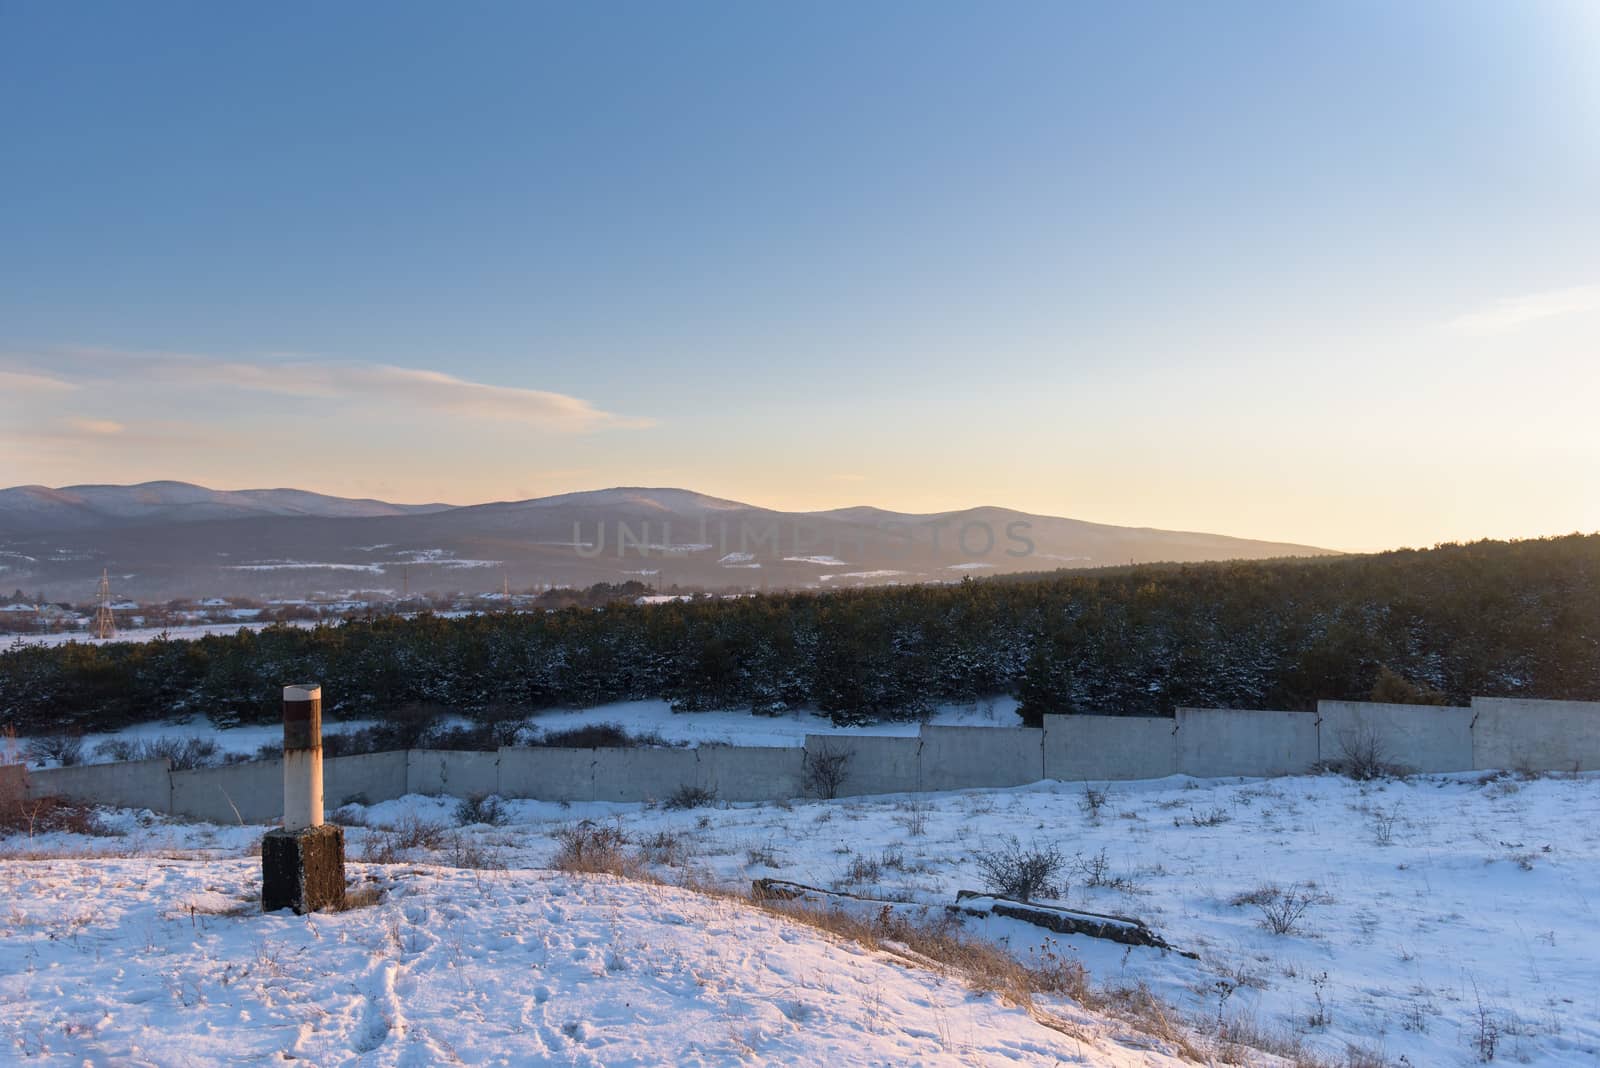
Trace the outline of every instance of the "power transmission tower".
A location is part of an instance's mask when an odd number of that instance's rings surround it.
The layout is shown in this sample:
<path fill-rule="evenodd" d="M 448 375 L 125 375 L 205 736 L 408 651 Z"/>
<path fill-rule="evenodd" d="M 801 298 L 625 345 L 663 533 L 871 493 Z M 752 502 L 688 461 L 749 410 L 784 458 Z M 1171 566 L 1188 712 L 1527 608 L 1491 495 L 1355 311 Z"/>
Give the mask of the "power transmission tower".
<path fill-rule="evenodd" d="M 98 605 L 92 629 L 93 638 L 104 640 L 114 637 L 116 629 L 111 604 L 108 569 L 104 569 L 97 592 Z"/>

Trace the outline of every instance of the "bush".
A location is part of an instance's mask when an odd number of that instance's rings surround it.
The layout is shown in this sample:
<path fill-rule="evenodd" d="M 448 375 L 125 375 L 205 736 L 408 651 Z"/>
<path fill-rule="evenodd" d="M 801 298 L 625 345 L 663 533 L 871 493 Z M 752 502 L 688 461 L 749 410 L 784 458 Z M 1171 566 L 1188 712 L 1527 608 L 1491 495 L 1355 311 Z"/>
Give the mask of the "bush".
<path fill-rule="evenodd" d="M 666 747 L 685 743 L 670 743 L 655 731 L 631 733 L 619 723 L 605 723 L 587 724 L 559 730 L 537 733 L 526 743 L 531 747 L 590 748 L 623 748 Z"/>
<path fill-rule="evenodd" d="M 670 810 L 681 810 L 707 806 L 715 803 L 717 796 L 716 790 L 686 784 L 680 787 L 663 803 L 663 807 Z"/>
<path fill-rule="evenodd" d="M 413 815 L 407 814 L 394 827 L 391 832 L 396 835 L 396 845 L 402 849 L 420 848 L 429 849 L 438 849 L 444 840 L 445 830 L 443 826 Z"/>
<path fill-rule="evenodd" d="M 692 852 L 691 844 L 686 835 L 677 832 L 662 830 L 641 840 L 639 844 L 641 859 L 651 865 L 681 866 L 688 862 Z"/>
<path fill-rule="evenodd" d="M 1056 847 L 1035 845 L 1025 850 L 1013 836 L 999 849 L 977 853 L 975 858 L 986 887 L 995 895 L 1028 902 L 1036 895 L 1061 896 L 1065 891 L 1054 882 L 1066 865 L 1065 856 Z"/>
<path fill-rule="evenodd" d="M 37 834 L 60 832 L 99 836 L 113 833 L 102 826 L 93 807 L 54 796 L 32 798 L 9 798 L 0 800 L 0 837 L 15 834 L 24 834 L 31 839 Z"/>
<path fill-rule="evenodd" d="M 558 829 L 552 835 L 560 845 L 551 866 L 566 872 L 627 874 L 638 867 L 638 859 L 629 855 L 626 850 L 627 838 L 620 826 L 599 824 L 583 819 L 579 823 Z"/>
<path fill-rule="evenodd" d="M 1406 770 L 1389 761 L 1387 748 L 1371 726 L 1362 725 L 1338 731 L 1337 741 L 1341 756 L 1324 762 L 1327 769 L 1360 782 L 1392 777 L 1404 777 Z"/>
<path fill-rule="evenodd" d="M 492 795 L 478 795 L 460 800 L 455 811 L 455 817 L 459 825 L 466 826 L 483 824 L 493 826 L 503 825 L 508 820 L 508 814 L 502 801 L 498 796 Z"/>
<path fill-rule="evenodd" d="M 1285 935 L 1297 933 L 1303 920 L 1313 906 L 1327 902 L 1326 896 L 1318 892 L 1314 884 L 1306 882 L 1284 889 L 1272 884 L 1265 884 L 1236 896 L 1231 903 L 1237 906 L 1247 904 L 1254 906 L 1262 915 L 1262 926 L 1274 934 Z"/>
<path fill-rule="evenodd" d="M 823 742 L 815 750 L 808 748 L 804 757 L 804 783 L 808 791 L 819 799 L 836 799 L 840 787 L 847 777 L 852 755 L 849 751 L 837 748 L 828 742 Z"/>
<path fill-rule="evenodd" d="M 137 740 L 112 739 L 95 746 L 95 756 L 114 761 L 133 761 L 162 758 L 169 759 L 173 770 L 188 770 L 215 765 L 221 762 L 220 749 L 214 740 L 193 736 L 186 738 L 164 736 Z"/>
<path fill-rule="evenodd" d="M 52 735 L 27 739 L 24 750 L 26 759 L 41 766 L 51 761 L 56 761 L 61 767 L 70 767 L 81 763 L 83 755 L 83 743 L 81 737 L 66 735 Z"/>
<path fill-rule="evenodd" d="M 486 724 L 473 724 L 435 728 L 419 741 L 417 748 L 444 750 L 471 751 L 494 751 L 499 748 L 500 742 L 494 726 Z"/>

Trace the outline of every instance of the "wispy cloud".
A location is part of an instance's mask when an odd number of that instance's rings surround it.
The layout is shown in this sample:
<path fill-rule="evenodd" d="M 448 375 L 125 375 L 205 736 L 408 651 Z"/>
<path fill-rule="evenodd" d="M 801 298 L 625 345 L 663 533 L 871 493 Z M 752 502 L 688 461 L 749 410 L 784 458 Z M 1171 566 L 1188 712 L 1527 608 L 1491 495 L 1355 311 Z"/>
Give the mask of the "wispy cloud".
<path fill-rule="evenodd" d="M 139 352 L 99 349 L 64 350 L 57 361 L 76 381 L 57 380 L 67 389 L 75 384 L 114 385 L 122 382 L 179 389 L 213 388 L 336 401 L 382 407 L 407 415 L 432 414 L 520 424 L 552 432 L 576 433 L 615 428 L 639 428 L 653 425 L 651 420 L 624 416 L 600 409 L 583 399 L 556 392 L 475 382 L 437 371 L 377 364 L 298 359 L 238 361 L 184 354 Z"/>
<path fill-rule="evenodd" d="M 14 394 L 69 391 L 76 388 L 72 383 L 52 376 L 20 369 L 14 370 L 0 368 L 0 390 Z"/>
<path fill-rule="evenodd" d="M 1475 311 L 1459 317 L 1447 324 L 1451 330 L 1476 335 L 1495 333 L 1513 329 L 1527 323 L 1563 315 L 1600 310 L 1600 284 L 1570 288 L 1497 300 Z"/>
<path fill-rule="evenodd" d="M 108 436 L 121 434 L 128 428 L 123 424 L 112 420 L 77 417 L 67 420 L 68 425 L 75 430 L 88 434 L 100 436 Z"/>

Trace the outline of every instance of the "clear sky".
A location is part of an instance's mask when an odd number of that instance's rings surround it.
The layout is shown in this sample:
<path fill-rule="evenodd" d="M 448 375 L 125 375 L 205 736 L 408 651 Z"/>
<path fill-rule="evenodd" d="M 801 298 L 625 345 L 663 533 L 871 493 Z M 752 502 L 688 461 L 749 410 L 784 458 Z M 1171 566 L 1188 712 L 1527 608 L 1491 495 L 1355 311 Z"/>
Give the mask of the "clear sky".
<path fill-rule="evenodd" d="M 613 485 L 675 485 L 789 509 L 868 503 L 918 512 L 987 503 L 1114 523 L 1206 530 L 1356 549 L 1600 529 L 1600 4 L 1597 0 L 1089 3 L 105 4 L 0 0 L 0 484 L 185 479 L 224 488 L 284 485 L 409 501 L 506 499 Z"/>

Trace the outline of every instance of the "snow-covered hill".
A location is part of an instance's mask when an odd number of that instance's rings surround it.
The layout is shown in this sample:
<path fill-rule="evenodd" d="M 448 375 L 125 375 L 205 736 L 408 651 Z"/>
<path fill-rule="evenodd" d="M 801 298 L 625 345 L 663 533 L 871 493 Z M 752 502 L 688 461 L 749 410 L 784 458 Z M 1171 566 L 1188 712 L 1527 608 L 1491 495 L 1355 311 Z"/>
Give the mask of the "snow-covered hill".
<path fill-rule="evenodd" d="M 1070 1037 L 992 994 L 977 994 L 954 978 L 750 906 L 685 890 L 599 876 L 356 865 L 357 877 L 376 876 L 388 889 L 380 904 L 337 914 L 261 916 L 252 900 L 259 874 L 250 860 L 54 860 L 8 862 L 0 872 L 9 914 L 0 944 L 1 1058 L 64 1063 L 180 1065 L 300 1062 L 318 1065 L 589 1065 L 596 1066 L 1061 1064 L 1070 1061 L 1128 1067 L 1179 1064 L 1132 1030 L 1062 1004 L 1059 1008 L 1076 1033 Z"/>
<path fill-rule="evenodd" d="M 1544 1066 L 1600 1064 L 1600 1011 L 1593 874 L 1600 866 L 1600 774 L 1527 778 L 1476 774 L 1361 784 L 1330 776 L 1251 780 L 1166 780 L 674 809 L 663 805 L 506 802 L 503 824 L 460 826 L 456 799 L 419 797 L 344 809 L 354 876 L 393 886 L 376 908 L 306 919 L 252 913 L 261 827 L 182 824 L 128 812 L 105 814 L 102 835 L 15 835 L 0 844 L 0 1058 L 49 1046 L 68 1063 L 208 1064 L 219 1049 L 248 1056 L 286 1050 L 317 1063 L 362 1063 L 799 1064 L 1014 1063 L 1161 1064 L 1168 1045 L 1079 1005 L 1046 1004 L 1074 1024 L 1070 1037 L 951 979 L 773 917 L 725 896 L 549 871 L 560 833 L 584 820 L 619 832 L 645 875 L 738 894 L 757 878 L 782 878 L 925 907 L 937 918 L 959 889 L 984 887 L 977 855 L 1008 840 L 1060 850 L 1068 860 L 1055 898 L 1073 907 L 1138 916 L 1199 960 L 996 920 L 971 921 L 966 933 L 1006 947 L 1018 960 L 1082 963 L 1097 991 L 1151 991 L 1201 1051 L 1254 1065 L 1280 1064 L 1255 1046 L 1295 1052 L 1299 1065 L 1426 1066 L 1502 1062 Z M 1267 908 L 1292 893 L 1308 904 L 1285 933 L 1269 930 Z"/>
<path fill-rule="evenodd" d="M 783 511 L 674 488 L 624 487 L 458 507 L 351 500 L 292 490 L 216 491 L 176 481 L 127 486 L 21 487 L 0 490 L 0 580 L 25 589 L 47 589 L 77 601 L 89 597 L 103 569 L 109 569 L 117 594 L 148 600 L 210 596 L 286 597 L 356 583 L 369 590 L 491 590 L 647 579 L 655 584 L 712 589 L 767 587 L 824 589 L 889 582 L 955 582 L 967 575 L 1160 562 L 1326 555 L 1327 549 L 1203 533 L 1117 526 L 989 507 L 916 515 L 863 507 L 804 513 Z"/>

